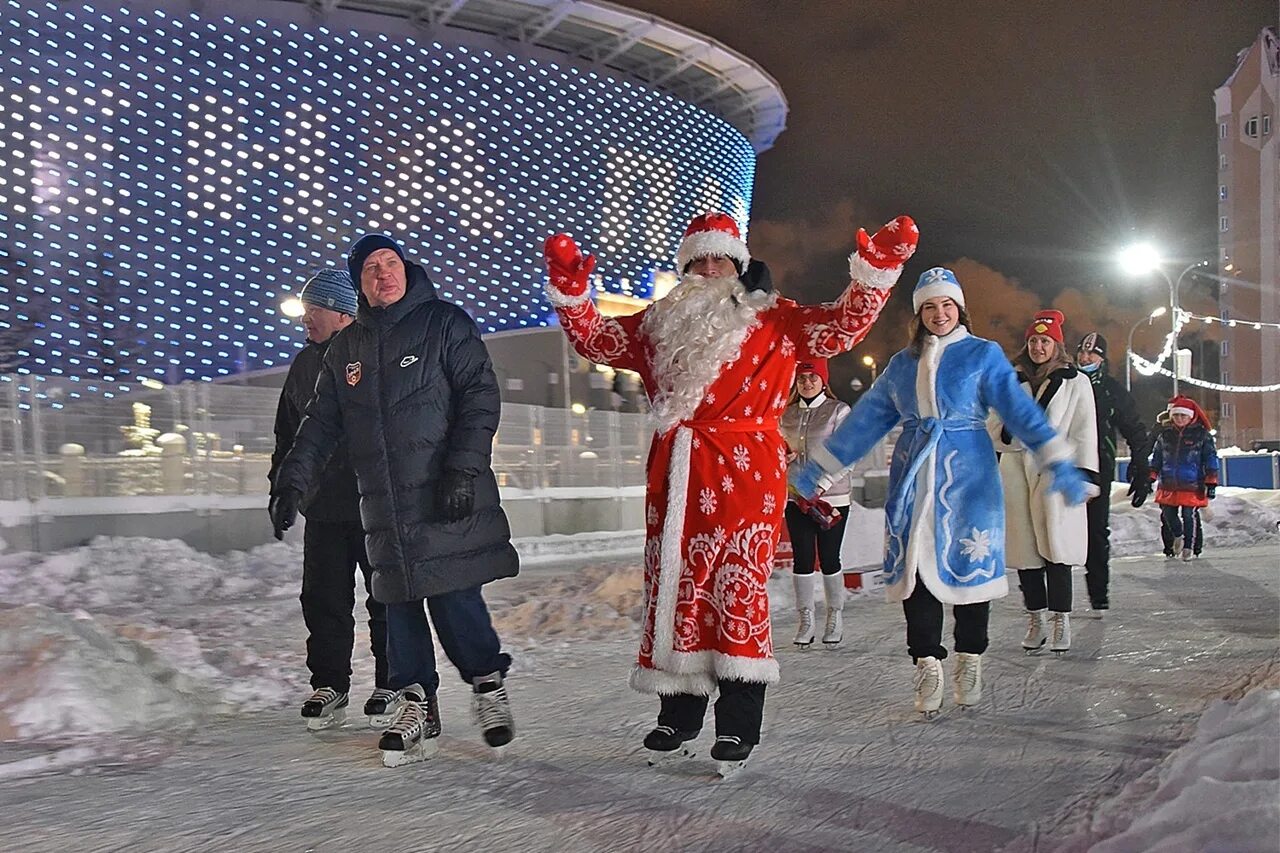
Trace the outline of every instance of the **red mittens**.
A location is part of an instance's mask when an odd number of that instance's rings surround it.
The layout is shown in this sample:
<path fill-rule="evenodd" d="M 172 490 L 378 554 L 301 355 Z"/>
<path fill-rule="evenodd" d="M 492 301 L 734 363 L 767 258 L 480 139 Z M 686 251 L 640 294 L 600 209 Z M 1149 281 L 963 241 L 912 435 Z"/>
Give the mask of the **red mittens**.
<path fill-rule="evenodd" d="M 900 216 L 883 226 L 874 236 L 869 237 L 864 229 L 859 229 L 856 237 L 858 254 L 869 264 L 878 269 L 899 269 L 915 252 L 919 237 L 919 231 L 913 220 L 908 216 Z"/>
<path fill-rule="evenodd" d="M 546 240 L 544 246 L 544 257 L 547 265 L 551 286 L 566 296 L 574 297 L 586 294 L 589 284 L 589 278 L 595 266 L 594 256 L 589 254 L 584 256 L 577 244 L 568 234 L 554 234 Z"/>

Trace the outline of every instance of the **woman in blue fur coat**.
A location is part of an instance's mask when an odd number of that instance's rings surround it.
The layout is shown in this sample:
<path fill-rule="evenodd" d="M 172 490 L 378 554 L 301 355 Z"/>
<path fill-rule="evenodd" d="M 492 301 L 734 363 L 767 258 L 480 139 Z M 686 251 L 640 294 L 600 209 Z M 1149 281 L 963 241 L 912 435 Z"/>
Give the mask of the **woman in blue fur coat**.
<path fill-rule="evenodd" d="M 903 426 L 891 462 L 886 517 L 886 554 L 883 572 L 889 601 L 902 601 L 906 618 L 908 650 L 916 664 L 915 710 L 933 717 L 943 698 L 943 604 L 954 605 L 956 654 L 954 696 L 957 705 L 975 705 L 981 694 L 981 655 L 986 649 L 990 601 L 1008 594 L 1004 554 L 1004 507 L 996 456 L 984 422 L 992 409 L 1052 476 L 1051 490 L 1063 494 L 1071 505 L 1085 502 L 1090 486 L 1074 465 L 1069 447 L 1059 438 L 1034 400 L 1020 386 L 1014 371 L 997 343 L 971 335 L 962 290 L 952 271 L 938 267 L 923 273 L 914 291 L 910 346 L 894 355 L 880 376 L 823 446 L 811 449 L 809 463 L 797 470 L 792 483 L 801 494 L 810 498 L 831 477 L 862 457 L 899 422 Z"/>

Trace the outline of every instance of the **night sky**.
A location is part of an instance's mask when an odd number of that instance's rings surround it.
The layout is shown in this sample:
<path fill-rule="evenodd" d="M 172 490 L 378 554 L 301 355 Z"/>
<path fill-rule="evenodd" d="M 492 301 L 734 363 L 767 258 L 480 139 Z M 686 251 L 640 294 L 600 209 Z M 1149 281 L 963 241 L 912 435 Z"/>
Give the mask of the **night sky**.
<path fill-rule="evenodd" d="M 769 262 L 784 293 L 807 302 L 829 299 L 839 292 L 856 226 L 875 227 L 900 212 L 914 216 L 922 229 L 921 245 L 884 317 L 862 350 L 884 358 L 902 345 L 910 288 L 921 269 L 956 262 L 978 332 L 1009 344 L 1039 307 L 1061 307 L 1075 339 L 1096 324 L 1111 334 L 1114 369 L 1122 369 L 1124 337 L 1131 322 L 1167 299 L 1167 286 L 1152 277 L 1138 284 L 1115 274 L 1114 248 L 1144 235 L 1180 258 L 1217 257 L 1217 159 L 1213 92 L 1235 68 L 1236 55 L 1278 18 L 1275 0 L 1223 0 L 1049 3 L 1020 0 L 877 2 L 842 0 L 625 0 L 624 5 L 671 20 L 717 39 L 756 61 L 778 81 L 790 105 L 787 129 L 759 160 L 750 242 L 753 254 Z M 1139 331 L 1136 348 L 1159 346 L 1159 330 Z M 852 376 L 854 358 L 835 373 Z M 1205 284 L 1199 299 L 1212 298 Z"/>

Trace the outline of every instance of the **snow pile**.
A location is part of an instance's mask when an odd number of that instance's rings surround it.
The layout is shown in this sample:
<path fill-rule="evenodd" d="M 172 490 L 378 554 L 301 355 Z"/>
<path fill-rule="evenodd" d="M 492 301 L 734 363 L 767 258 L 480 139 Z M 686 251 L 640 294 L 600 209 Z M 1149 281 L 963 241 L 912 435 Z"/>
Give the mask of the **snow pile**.
<path fill-rule="evenodd" d="M 1280 521 L 1280 491 L 1219 487 L 1209 507 L 1201 511 L 1206 549 L 1217 547 L 1237 547 L 1277 540 Z M 1113 556 L 1156 553 L 1161 549 L 1159 507 L 1149 498 L 1142 508 L 1134 509 L 1129 503 L 1126 484 L 1114 484 L 1111 498 L 1111 541 Z"/>
<path fill-rule="evenodd" d="M 551 578 L 521 597 L 500 599 L 491 603 L 491 614 L 499 635 L 510 640 L 525 638 L 587 638 L 626 635 L 637 630 L 641 614 L 642 590 L 642 571 L 638 568 L 590 567 L 562 577 Z"/>
<path fill-rule="evenodd" d="M 143 728 L 191 725 L 215 711 L 227 710 L 215 693 L 172 665 L 145 644 L 114 633 L 83 612 L 70 616 L 36 604 L 0 612 L 0 736 L 0 740 L 43 739 L 65 734 L 89 735 Z"/>
<path fill-rule="evenodd" d="M 1089 848 L 1092 853 L 1171 853 L 1190 850 L 1274 853 L 1280 833 L 1280 690 L 1257 688 L 1236 703 L 1216 701 L 1205 712 L 1191 741 L 1170 754 L 1163 763 L 1129 785 L 1095 817 L 1095 827 L 1105 832 L 1108 824 L 1122 825 L 1137 814 L 1122 832 Z"/>

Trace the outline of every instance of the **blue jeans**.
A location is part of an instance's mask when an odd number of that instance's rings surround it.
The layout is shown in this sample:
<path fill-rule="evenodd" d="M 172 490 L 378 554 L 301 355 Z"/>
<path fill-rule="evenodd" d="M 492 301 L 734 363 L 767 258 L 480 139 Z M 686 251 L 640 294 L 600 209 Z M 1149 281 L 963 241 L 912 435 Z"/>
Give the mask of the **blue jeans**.
<path fill-rule="evenodd" d="M 474 678 L 500 672 L 505 676 L 511 662 L 510 656 L 502 651 L 479 586 L 427 598 L 425 603 L 445 654 L 458 670 L 464 682 L 471 685 Z M 430 694 L 436 693 L 439 683 L 433 639 L 422 600 L 386 605 L 388 641 L 389 687 L 396 690 L 418 683 Z"/>

